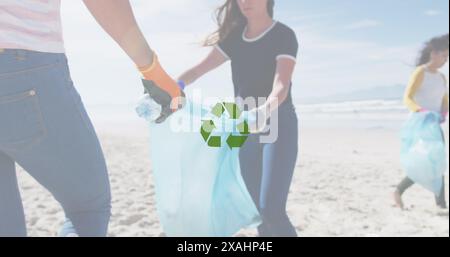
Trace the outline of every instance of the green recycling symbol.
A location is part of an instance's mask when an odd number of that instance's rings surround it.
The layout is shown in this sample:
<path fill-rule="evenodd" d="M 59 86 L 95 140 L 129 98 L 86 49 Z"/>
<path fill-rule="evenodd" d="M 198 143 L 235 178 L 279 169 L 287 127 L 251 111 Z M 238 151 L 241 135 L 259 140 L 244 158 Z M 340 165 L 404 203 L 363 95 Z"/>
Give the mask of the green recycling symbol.
<path fill-rule="evenodd" d="M 236 125 L 236 128 L 240 135 L 236 135 L 232 133 L 229 134 L 226 140 L 227 145 L 231 148 L 239 148 L 243 146 L 247 139 L 249 134 L 250 135 L 248 122 L 245 120 L 241 123 Z M 217 127 L 213 120 L 203 120 L 201 128 L 201 134 L 206 143 L 211 147 L 218 148 L 222 146 L 222 136 L 213 136 L 212 134 Z M 215 117 L 220 118 L 224 117 L 225 112 L 227 112 L 231 120 L 237 120 L 241 118 L 242 112 L 239 108 L 235 103 L 218 103 L 212 108 L 211 112 Z"/>

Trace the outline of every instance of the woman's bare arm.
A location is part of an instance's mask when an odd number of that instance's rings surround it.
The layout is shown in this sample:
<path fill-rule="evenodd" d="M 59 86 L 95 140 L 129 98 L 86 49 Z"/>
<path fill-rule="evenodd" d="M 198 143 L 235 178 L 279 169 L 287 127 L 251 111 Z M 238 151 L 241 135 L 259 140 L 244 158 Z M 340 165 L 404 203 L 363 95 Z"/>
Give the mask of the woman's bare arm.
<path fill-rule="evenodd" d="M 120 46 L 138 67 L 147 67 L 151 65 L 153 60 L 153 53 L 149 45 L 143 35 L 135 19 L 133 11 L 131 6 L 129 0 L 84 0 L 85 4 L 94 17 L 101 26 Z"/>
<path fill-rule="evenodd" d="M 203 59 L 200 63 L 183 73 L 178 79 L 182 81 L 187 85 L 191 84 L 204 75 L 209 72 L 215 69 L 227 61 L 227 60 L 215 47 L 208 55 L 205 59 Z"/>
<path fill-rule="evenodd" d="M 296 62 L 290 59 L 285 59 L 283 58 L 278 60 L 277 65 L 273 88 L 272 91 L 263 107 L 260 108 L 266 108 L 269 114 L 276 110 L 286 99 L 288 96 L 291 85 L 292 78 L 294 70 L 295 70 Z"/>

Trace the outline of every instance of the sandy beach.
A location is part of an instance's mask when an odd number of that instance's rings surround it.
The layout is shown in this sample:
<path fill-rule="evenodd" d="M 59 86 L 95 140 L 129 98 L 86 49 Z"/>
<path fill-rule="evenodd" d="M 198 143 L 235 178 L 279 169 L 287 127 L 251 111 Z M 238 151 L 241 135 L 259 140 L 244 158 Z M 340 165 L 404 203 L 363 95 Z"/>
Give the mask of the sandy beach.
<path fill-rule="evenodd" d="M 433 195 L 417 185 L 405 194 L 404 198 L 407 208 L 406 212 L 394 208 L 391 194 L 404 174 L 400 167 L 399 152 L 400 145 L 398 131 L 386 129 L 309 128 L 302 126 L 301 131 L 300 148 L 301 150 L 288 203 L 288 211 L 293 222 L 301 236 L 432 236 L 449 237 L 449 213 L 436 208 Z M 144 123 L 138 123 L 132 126 L 114 125 L 102 126 L 97 124 L 97 129 L 105 154 L 110 174 L 113 198 L 109 236 L 160 236 L 162 232 L 155 210 L 154 191 L 148 146 L 149 136 Z M 19 169 L 19 180 L 27 218 L 27 222 L 30 236 L 55 236 L 64 219 L 62 211 L 57 202 L 25 172 Z M 256 236 L 256 230 L 243 230 L 237 236 Z"/>
<path fill-rule="evenodd" d="M 89 122 L 93 123 L 106 160 L 112 196 L 112 210 L 107 237 L 166 237 L 157 210 L 157 198 L 168 205 L 160 208 L 168 235 L 192 234 L 227 235 L 243 224 L 260 222 L 237 171 L 238 150 L 254 131 L 266 132 L 257 123 L 263 120 L 277 122 L 283 139 L 269 147 L 249 150 L 244 157 L 248 168 L 264 166 L 264 174 L 246 174 L 248 180 L 262 179 L 261 204 L 265 219 L 264 235 L 295 235 L 282 212 L 296 152 L 296 129 L 299 128 L 299 151 L 287 204 L 287 213 L 300 237 L 449 237 L 449 210 L 437 206 L 434 193 L 416 184 L 403 194 L 404 210 L 395 205 L 394 192 L 406 175 L 401 162 L 401 130 L 407 118 L 419 118 L 403 135 L 412 135 L 403 162 L 411 178 L 438 192 L 444 159 L 438 123 L 447 115 L 445 127 L 448 147 L 449 61 L 449 1 L 276 1 L 212 0 L 116 1 L 0 0 L 0 161 L 0 174 L 6 174 L 0 180 L 0 235 L 24 235 L 22 213 L 18 216 L 17 192 L 11 170 L 14 157 L 59 196 L 82 235 L 105 235 L 109 195 L 103 160 Z M 17 164 L 17 177 L 26 219 L 27 235 L 31 237 L 57 237 L 67 220 L 61 206 L 47 190 Z M 241 229 L 232 237 L 258 237 L 255 227 Z M 157 122 L 170 122 L 173 126 L 151 127 L 156 136 L 149 135 L 149 123 L 140 117 Z M 449 201 L 449 173 L 447 165 L 445 188 L 447 205 Z M 177 137 L 174 127 L 179 132 L 189 127 L 195 129 Z M 247 181 L 256 190 L 259 181 Z M 297 126 L 292 109 L 297 111 L 299 122 Z M 282 110 L 277 120 L 271 112 Z M 250 253 L 248 245 L 242 245 L 243 252 Z M 164 187 L 156 187 L 155 178 Z M 150 148 L 155 156 L 152 164 Z"/>

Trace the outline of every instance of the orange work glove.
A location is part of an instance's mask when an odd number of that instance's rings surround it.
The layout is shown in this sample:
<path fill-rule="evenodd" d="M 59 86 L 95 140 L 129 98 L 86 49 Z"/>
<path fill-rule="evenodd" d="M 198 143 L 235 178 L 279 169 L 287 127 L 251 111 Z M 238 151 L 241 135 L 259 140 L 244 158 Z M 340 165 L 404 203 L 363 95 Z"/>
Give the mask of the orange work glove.
<path fill-rule="evenodd" d="M 158 58 L 156 54 L 154 54 L 153 62 L 150 67 L 144 68 L 138 68 L 143 76 L 143 83 L 146 93 L 156 102 L 161 105 L 161 116 L 154 122 L 159 123 L 164 122 L 168 117 L 176 111 L 182 108 L 185 102 L 185 95 L 183 91 L 175 80 L 170 77 L 160 64 Z"/>

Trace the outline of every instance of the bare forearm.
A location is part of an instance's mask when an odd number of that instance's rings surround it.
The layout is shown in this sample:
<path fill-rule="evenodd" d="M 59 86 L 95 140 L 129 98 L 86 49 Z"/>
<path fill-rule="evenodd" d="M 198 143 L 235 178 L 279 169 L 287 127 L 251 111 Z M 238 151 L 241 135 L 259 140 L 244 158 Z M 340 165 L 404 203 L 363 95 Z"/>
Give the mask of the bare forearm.
<path fill-rule="evenodd" d="M 269 111 L 269 114 L 276 110 L 287 98 L 289 94 L 293 74 L 296 64 L 295 62 L 289 59 L 279 59 L 277 65 L 277 71 L 275 77 L 272 91 L 263 107 L 264 108 Z"/>
<path fill-rule="evenodd" d="M 179 80 L 183 81 L 185 84 L 187 86 L 193 83 L 200 77 L 202 76 L 198 74 L 197 68 L 198 70 L 197 66 L 188 70 L 182 74 L 179 78 Z"/>
<path fill-rule="evenodd" d="M 194 83 L 195 81 L 204 75 L 220 66 L 227 61 L 220 52 L 217 51 L 217 49 L 213 49 L 204 60 L 203 60 L 197 65 L 188 70 L 182 74 L 178 79 L 182 81 L 187 85 Z"/>
<path fill-rule="evenodd" d="M 129 0 L 84 0 L 85 4 L 94 17 L 101 26 L 120 46 L 138 67 L 145 67 L 151 65 L 153 58 L 153 54 L 151 49 L 140 30 L 133 13 Z"/>
<path fill-rule="evenodd" d="M 288 83 L 284 82 L 279 79 L 276 79 L 274 85 L 273 89 L 266 102 L 263 107 L 264 108 L 268 108 L 269 113 L 271 113 L 276 110 L 277 110 L 280 105 L 287 99 L 289 93 L 290 83 Z"/>

